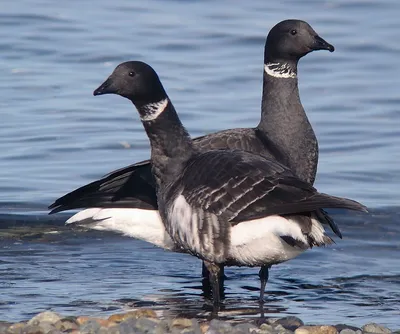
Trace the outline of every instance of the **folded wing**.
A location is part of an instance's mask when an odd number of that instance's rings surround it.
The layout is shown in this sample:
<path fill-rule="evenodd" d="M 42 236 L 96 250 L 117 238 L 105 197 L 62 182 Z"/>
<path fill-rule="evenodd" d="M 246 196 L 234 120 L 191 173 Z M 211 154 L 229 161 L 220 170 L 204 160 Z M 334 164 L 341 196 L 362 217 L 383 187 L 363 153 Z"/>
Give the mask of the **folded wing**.
<path fill-rule="evenodd" d="M 221 150 L 198 154 L 189 161 L 181 177 L 171 189 L 176 193 L 170 197 L 175 199 L 171 206 L 173 208 L 171 224 L 169 231 L 174 241 L 196 254 L 206 254 L 205 258 L 219 262 L 227 252 L 222 245 L 228 245 L 229 232 L 232 225 L 241 223 L 270 215 L 284 215 L 310 212 L 324 208 L 342 208 L 360 211 L 366 211 L 365 207 L 356 201 L 332 196 L 320 193 L 311 185 L 298 179 L 289 169 L 273 160 L 269 160 L 262 157 L 241 151 L 227 151 Z"/>

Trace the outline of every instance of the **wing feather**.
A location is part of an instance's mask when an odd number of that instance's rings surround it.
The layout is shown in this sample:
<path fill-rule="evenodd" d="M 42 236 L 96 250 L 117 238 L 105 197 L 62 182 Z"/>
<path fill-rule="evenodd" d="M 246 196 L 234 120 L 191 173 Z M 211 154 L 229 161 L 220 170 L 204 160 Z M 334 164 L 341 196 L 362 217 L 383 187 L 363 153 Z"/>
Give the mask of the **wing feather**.
<path fill-rule="evenodd" d="M 229 221 L 239 222 L 259 218 L 266 215 L 279 214 L 289 214 L 312 211 L 322 208 L 342 208 L 361 211 L 366 211 L 365 207 L 359 203 L 351 200 L 319 193 L 313 186 L 296 178 L 289 169 L 275 161 L 242 151 L 230 151 L 222 150 L 198 154 L 189 164 L 182 175 L 183 195 L 189 204 L 225 218 Z"/>
<path fill-rule="evenodd" d="M 101 207 L 105 208 L 109 207 L 116 208 L 122 207 L 127 208 L 152 209 L 157 209 L 157 204 L 154 179 L 151 173 L 150 165 L 147 160 L 115 171 L 105 176 L 99 180 L 92 182 L 73 191 L 61 197 L 48 207 L 53 210 L 49 214 L 71 209 L 89 207 Z"/>

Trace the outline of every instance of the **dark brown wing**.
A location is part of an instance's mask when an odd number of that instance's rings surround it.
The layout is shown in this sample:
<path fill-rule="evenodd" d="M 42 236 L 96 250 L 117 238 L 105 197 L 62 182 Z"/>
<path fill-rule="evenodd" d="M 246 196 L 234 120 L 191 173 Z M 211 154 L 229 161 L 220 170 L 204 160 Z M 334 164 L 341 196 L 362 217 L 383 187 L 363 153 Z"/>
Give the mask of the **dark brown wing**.
<path fill-rule="evenodd" d="M 273 214 L 289 214 L 312 211 L 323 208 L 342 208 L 361 211 L 366 211 L 365 207 L 359 203 L 348 199 L 336 197 L 320 193 L 311 185 L 296 178 L 289 169 L 273 160 L 266 159 L 256 155 L 236 150 L 233 155 L 231 151 L 211 151 L 196 156 L 187 167 L 182 177 L 183 195 L 189 204 L 220 216 L 224 216 L 228 221 L 239 222 L 254 219 Z"/>

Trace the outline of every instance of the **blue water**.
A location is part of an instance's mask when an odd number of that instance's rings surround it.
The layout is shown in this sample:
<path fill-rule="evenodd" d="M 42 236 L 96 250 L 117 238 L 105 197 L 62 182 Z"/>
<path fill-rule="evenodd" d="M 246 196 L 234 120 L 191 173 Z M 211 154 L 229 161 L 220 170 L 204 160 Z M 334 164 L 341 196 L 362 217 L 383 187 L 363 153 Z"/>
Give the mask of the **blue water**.
<path fill-rule="evenodd" d="M 316 186 L 321 191 L 358 200 L 370 207 L 373 213 L 369 217 L 350 213 L 337 217 L 345 238 L 330 248 L 313 250 L 292 261 L 272 268 L 268 289 L 270 298 L 265 307 L 270 316 L 296 315 L 308 322 L 361 324 L 374 321 L 396 328 L 400 328 L 400 237 L 399 218 L 400 109 L 399 22 L 400 3 L 394 0 L 298 1 L 183 1 L 163 0 L 142 2 L 129 0 L 56 2 L 48 0 L 18 0 L 3 6 L 0 15 L 0 109 L 2 124 L 0 131 L 0 259 L 0 319 L 14 321 L 25 319 L 37 312 L 48 308 L 67 314 L 105 314 L 143 305 L 175 314 L 184 311 L 200 318 L 206 311 L 200 288 L 200 262 L 188 256 L 164 252 L 141 242 L 111 234 L 69 230 L 62 225 L 68 214 L 47 217 L 46 206 L 58 197 L 112 170 L 149 157 L 149 145 L 136 112 L 129 102 L 117 96 L 93 97 L 92 92 L 111 72 L 118 63 L 128 60 L 143 60 L 152 65 L 159 74 L 185 125 L 193 136 L 228 128 L 254 126 L 259 121 L 264 41 L 270 28 L 285 18 L 298 18 L 308 21 L 319 34 L 336 47 L 335 53 L 315 52 L 301 60 L 299 71 L 301 99 L 319 140 L 320 158 Z M 226 316 L 239 320 L 245 317 L 257 317 L 257 270 L 244 268 L 228 270 Z"/>

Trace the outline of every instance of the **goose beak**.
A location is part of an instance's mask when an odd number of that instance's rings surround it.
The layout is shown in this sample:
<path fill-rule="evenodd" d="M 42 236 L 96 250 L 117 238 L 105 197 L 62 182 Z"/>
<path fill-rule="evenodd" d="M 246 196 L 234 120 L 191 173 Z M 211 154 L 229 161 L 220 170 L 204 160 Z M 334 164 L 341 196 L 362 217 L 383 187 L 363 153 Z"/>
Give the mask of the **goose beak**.
<path fill-rule="evenodd" d="M 334 52 L 335 49 L 334 46 L 325 41 L 324 39 L 317 35 L 314 38 L 314 45 L 312 46 L 312 50 L 327 50 L 331 52 Z"/>
<path fill-rule="evenodd" d="M 116 93 L 116 91 L 113 86 L 113 82 L 110 76 L 106 81 L 99 86 L 93 93 L 94 96 L 107 94 L 111 94 Z"/>

